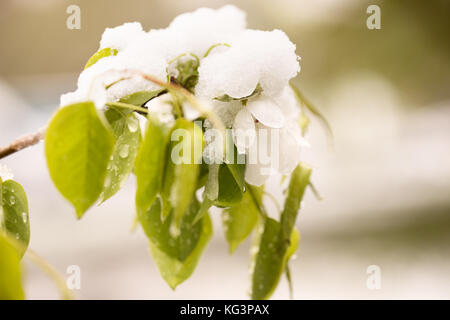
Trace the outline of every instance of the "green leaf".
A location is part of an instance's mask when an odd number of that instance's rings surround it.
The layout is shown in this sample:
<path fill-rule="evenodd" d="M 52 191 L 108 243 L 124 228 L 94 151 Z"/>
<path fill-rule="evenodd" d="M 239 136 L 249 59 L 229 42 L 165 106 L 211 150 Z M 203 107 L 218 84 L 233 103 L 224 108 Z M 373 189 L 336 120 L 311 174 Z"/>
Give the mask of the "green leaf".
<path fill-rule="evenodd" d="M 166 157 L 166 165 L 165 174 L 162 191 L 163 207 L 162 217 L 166 217 L 173 207 L 174 215 L 172 230 L 174 235 L 179 234 L 179 227 L 183 214 L 185 213 L 191 202 L 195 198 L 195 194 L 202 156 L 203 144 L 203 136 L 202 129 L 194 123 L 182 118 L 177 119 L 170 135 L 171 141 L 169 151 Z"/>
<path fill-rule="evenodd" d="M 161 219 L 161 202 L 157 199 L 149 211 L 139 211 L 139 220 L 149 240 L 151 253 L 159 269 L 162 276 L 172 289 L 174 289 L 192 274 L 202 253 L 210 239 L 212 234 L 212 225 L 208 213 L 197 223 L 193 225 L 193 221 L 199 209 L 199 204 L 197 200 L 193 200 L 185 215 L 183 215 L 180 226 L 180 236 L 174 237 L 171 232 L 172 219 L 174 219 L 173 210 L 163 222 Z"/>
<path fill-rule="evenodd" d="M 226 143 L 225 145 L 226 149 L 226 156 L 225 163 L 221 164 L 217 175 L 218 192 L 217 199 L 214 204 L 220 207 L 227 207 L 239 202 L 242 198 L 242 195 L 245 189 L 245 158 L 239 163 L 241 159 L 235 146 L 230 132 L 228 132 Z"/>
<path fill-rule="evenodd" d="M 199 211 L 198 210 L 197 214 L 192 223 L 194 224 L 201 220 L 208 212 L 208 211 L 213 205 L 213 201 L 212 201 L 206 197 L 202 200 L 204 201 L 201 203 Z"/>
<path fill-rule="evenodd" d="M 123 97 L 120 100 L 120 102 L 134 105 L 138 106 L 142 106 L 143 105 L 154 98 L 168 91 L 165 89 L 159 89 L 161 90 L 149 91 L 139 91 Z"/>
<path fill-rule="evenodd" d="M 306 114 L 306 113 L 302 111 L 298 120 L 298 124 L 301 130 L 301 132 L 303 137 L 306 133 L 310 123 L 310 119 L 309 118 Z"/>
<path fill-rule="evenodd" d="M 294 229 L 295 222 L 305 190 L 309 183 L 309 179 L 311 174 L 311 168 L 301 162 L 292 172 L 284 207 L 281 217 L 280 222 L 270 218 L 265 218 L 263 227 L 256 236 L 254 245 L 252 249 L 256 253 L 253 258 L 252 267 L 252 299 L 268 299 L 275 289 L 282 273 L 285 269 L 290 256 L 296 251 L 298 245 L 299 237 L 298 233 Z"/>
<path fill-rule="evenodd" d="M 118 51 L 116 49 L 106 48 L 105 48 L 100 50 L 90 57 L 84 69 L 86 69 L 91 66 L 93 65 L 101 59 L 105 57 L 107 57 L 113 55 L 113 56 L 117 55 Z"/>
<path fill-rule="evenodd" d="M 20 257 L 16 249 L 10 242 L 0 230 L 0 300 L 24 300 L 24 293 L 22 287 L 21 280 Z"/>
<path fill-rule="evenodd" d="M 139 146 L 140 138 L 139 121 L 133 112 L 125 112 L 122 110 L 110 108 L 105 112 L 105 116 L 111 128 L 116 140 L 110 160 L 107 168 L 107 172 L 104 184 L 104 188 L 100 198 L 102 202 L 108 199 L 117 193 L 129 176 L 133 169 Z"/>
<path fill-rule="evenodd" d="M 246 166 L 245 163 L 243 164 L 236 163 L 230 164 L 227 163 L 227 166 L 235 181 L 239 189 L 243 192 L 245 188 L 245 170 Z"/>
<path fill-rule="evenodd" d="M 28 207 L 28 201 L 24 190 L 20 184 L 12 180 L 8 180 L 2 183 L 0 178 L 0 219 L 2 218 L 0 225 L 4 225 L 4 229 L 11 237 L 16 239 L 21 245 L 21 250 L 19 253 L 22 257 L 28 245 L 30 238 L 30 231 Z"/>
<path fill-rule="evenodd" d="M 291 175 L 291 178 L 288 189 L 288 193 L 285 202 L 283 211 L 280 218 L 282 236 L 286 240 L 285 242 L 287 243 L 291 235 L 296 219 L 305 190 L 309 183 L 312 169 L 304 163 L 300 163 L 294 170 Z"/>
<path fill-rule="evenodd" d="M 235 145 L 231 130 L 228 130 L 226 134 L 226 145 L 225 143 L 226 153 L 225 162 L 232 175 L 241 191 L 244 192 L 245 188 L 245 170 L 246 166 L 245 161 L 245 154 L 239 154 L 237 149 Z"/>
<path fill-rule="evenodd" d="M 198 69 L 200 64 L 200 60 L 196 54 L 190 53 L 184 53 L 172 59 L 168 64 L 167 71 L 169 80 L 183 87 L 192 93 L 194 93 L 194 89 L 198 81 L 199 74 Z M 169 73 L 170 66 L 174 63 L 176 63 L 175 67 L 177 72 L 175 76 L 170 74 Z M 188 57 L 188 59 L 185 58 Z"/>
<path fill-rule="evenodd" d="M 257 231 L 260 233 L 256 236 L 256 240 L 252 248 L 253 253 L 251 270 L 252 276 L 252 281 L 251 298 L 257 300 L 268 299 L 272 294 L 278 285 L 280 278 L 286 267 L 288 261 L 292 254 L 297 250 L 299 239 L 298 233 L 294 230 L 291 235 L 288 247 L 285 247 L 283 238 L 281 236 L 281 227 L 279 222 L 271 218 L 265 218 L 262 230 Z"/>
<path fill-rule="evenodd" d="M 221 164 L 219 168 L 218 181 L 219 186 L 219 190 L 217 200 L 213 203 L 217 206 L 222 207 L 227 207 L 239 202 L 242 199 L 243 191 L 237 183 L 230 169 L 230 166 L 226 164 Z"/>
<path fill-rule="evenodd" d="M 293 298 L 294 293 L 293 282 L 290 269 L 288 263 L 286 263 L 285 273 L 288 284 L 289 290 L 289 294 L 291 301 Z"/>
<path fill-rule="evenodd" d="M 114 136 L 99 117 L 94 105 L 91 101 L 67 106 L 58 111 L 49 124 L 45 139 L 45 150 L 47 162 L 51 177 L 57 188 L 64 197 L 73 204 L 76 210 L 77 217 L 81 218 L 84 213 L 91 205 L 95 203 L 103 189 L 107 168 L 114 144 Z"/>
<path fill-rule="evenodd" d="M 145 211 L 149 209 L 155 200 L 157 195 L 161 188 L 164 171 L 166 157 L 166 153 L 170 128 L 165 124 L 161 123 L 156 117 L 149 113 L 147 127 L 144 139 L 140 147 L 136 160 L 135 174 L 137 179 L 136 204 L 139 210 Z"/>
<path fill-rule="evenodd" d="M 320 120 L 325 127 L 330 137 L 333 138 L 333 132 L 329 123 L 323 114 L 303 95 L 299 89 L 292 84 L 289 85 L 292 89 L 297 100 L 300 105 L 300 106 L 304 106 L 314 115 Z M 305 125 L 306 126 L 308 126 L 309 122 L 309 120 L 310 119 L 306 120 L 302 119 L 301 126 L 303 133 L 306 129 Z"/>
<path fill-rule="evenodd" d="M 243 194 L 242 200 L 237 204 L 229 208 L 224 209 L 222 213 L 222 218 L 226 239 L 229 245 L 229 250 L 232 254 L 236 248 L 246 239 L 254 228 L 257 222 L 259 214 L 259 210 L 252 197 L 248 191 Z M 259 194 L 262 198 L 262 193 Z"/>

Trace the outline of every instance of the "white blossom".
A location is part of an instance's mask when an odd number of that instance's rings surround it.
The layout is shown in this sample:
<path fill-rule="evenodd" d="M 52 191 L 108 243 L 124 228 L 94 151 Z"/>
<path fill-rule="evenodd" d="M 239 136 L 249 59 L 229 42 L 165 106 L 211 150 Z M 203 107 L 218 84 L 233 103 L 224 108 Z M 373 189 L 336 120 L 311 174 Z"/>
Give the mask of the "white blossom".
<path fill-rule="evenodd" d="M 76 102 L 93 101 L 98 109 L 104 108 L 106 103 L 116 101 L 125 96 L 138 91 L 149 91 L 159 89 L 157 85 L 142 78 L 139 73 L 148 74 L 164 81 L 171 77 L 178 78 L 177 64 L 183 65 L 193 58 L 199 62 L 197 83 L 194 88 L 189 88 L 207 109 L 218 115 L 226 128 L 232 128 L 235 145 L 239 153 L 245 154 L 247 159 L 246 179 L 250 184 L 260 185 L 273 173 L 289 174 L 300 161 L 300 148 L 307 145 L 298 126 L 299 108 L 288 82 L 300 72 L 299 58 L 296 53 L 296 47 L 282 30 L 264 31 L 246 29 L 246 14 L 234 6 L 228 5 L 216 10 L 203 8 L 177 16 L 167 28 L 144 31 L 140 23 L 126 23 L 118 27 L 106 29 L 100 41 L 100 49 L 108 48 L 115 49 L 115 55 L 102 58 L 80 74 L 76 91 L 61 96 L 61 107 Z M 174 122 L 173 109 L 166 97 L 159 97 L 147 103 L 146 107 L 165 122 Z M 182 110 L 187 120 L 196 120 L 202 113 L 188 103 L 183 103 Z M 206 153 L 211 154 L 215 146 L 206 144 Z M 207 123 L 205 127 L 213 127 Z"/>
<path fill-rule="evenodd" d="M 234 133 L 235 144 L 239 152 L 247 154 L 247 161 L 246 178 L 247 182 L 256 185 L 262 185 L 268 177 L 275 173 L 288 174 L 294 169 L 300 160 L 300 147 L 307 145 L 296 122 L 297 117 L 285 117 L 291 114 L 284 115 L 279 106 L 274 99 L 263 96 L 249 101 L 236 116 L 233 127 Z M 283 108 L 290 111 L 289 108 Z"/>

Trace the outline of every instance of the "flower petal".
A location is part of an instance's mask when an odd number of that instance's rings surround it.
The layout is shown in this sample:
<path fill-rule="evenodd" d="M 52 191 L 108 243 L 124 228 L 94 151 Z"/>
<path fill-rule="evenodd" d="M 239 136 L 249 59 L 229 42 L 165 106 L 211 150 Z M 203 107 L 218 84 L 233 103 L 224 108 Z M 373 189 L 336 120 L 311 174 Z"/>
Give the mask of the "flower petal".
<path fill-rule="evenodd" d="M 280 109 L 274 101 L 268 98 L 261 98 L 251 102 L 247 104 L 246 109 L 248 109 L 251 114 L 260 122 L 265 125 L 272 128 L 283 128 L 285 121 L 285 119 Z"/>
<path fill-rule="evenodd" d="M 279 168 L 276 168 L 278 172 L 284 174 L 288 174 L 292 172 L 300 161 L 300 146 L 294 136 L 290 134 L 288 130 L 280 130 L 279 161 Z"/>
<path fill-rule="evenodd" d="M 253 185 L 260 186 L 275 172 L 272 167 L 272 156 L 270 148 L 271 140 L 270 134 L 273 130 L 280 131 L 277 129 L 272 129 L 257 123 L 256 137 L 255 141 L 248 149 L 246 161 L 246 169 L 245 178 L 247 182 Z"/>
<path fill-rule="evenodd" d="M 238 112 L 235 118 L 233 128 L 233 133 L 234 141 L 239 153 L 245 153 L 246 149 L 253 144 L 256 136 L 255 124 L 252 116 L 248 110 L 245 108 Z"/>

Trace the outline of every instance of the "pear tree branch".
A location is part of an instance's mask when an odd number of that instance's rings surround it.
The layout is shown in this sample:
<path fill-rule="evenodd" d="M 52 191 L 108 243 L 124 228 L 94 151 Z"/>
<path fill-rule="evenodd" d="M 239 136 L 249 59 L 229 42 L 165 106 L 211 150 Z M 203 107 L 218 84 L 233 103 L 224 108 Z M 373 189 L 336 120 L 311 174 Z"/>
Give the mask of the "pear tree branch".
<path fill-rule="evenodd" d="M 41 128 L 36 132 L 24 135 L 12 141 L 9 145 L 4 147 L 0 147 L 0 159 L 4 158 L 17 152 L 21 150 L 34 145 L 38 143 L 43 139 L 45 134 L 46 128 Z"/>

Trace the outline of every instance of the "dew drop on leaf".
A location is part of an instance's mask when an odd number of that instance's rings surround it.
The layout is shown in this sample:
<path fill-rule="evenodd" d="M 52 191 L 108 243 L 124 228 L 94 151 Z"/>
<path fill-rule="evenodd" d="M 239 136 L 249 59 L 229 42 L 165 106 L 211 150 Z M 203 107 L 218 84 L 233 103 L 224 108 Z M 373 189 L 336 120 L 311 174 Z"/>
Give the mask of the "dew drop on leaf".
<path fill-rule="evenodd" d="M 109 175 L 105 178 L 104 186 L 107 187 L 109 187 L 111 183 L 111 179 Z"/>
<path fill-rule="evenodd" d="M 128 157 L 129 153 L 129 145 L 123 145 L 120 150 L 119 152 L 119 156 L 124 159 Z"/>
<path fill-rule="evenodd" d="M 126 121 L 129 131 L 133 133 L 137 131 L 139 126 L 139 124 L 138 119 L 137 119 L 133 117 L 128 117 Z"/>
<path fill-rule="evenodd" d="M 27 213 L 25 212 L 23 212 L 22 215 L 22 219 L 24 223 L 27 223 L 28 217 Z"/>

